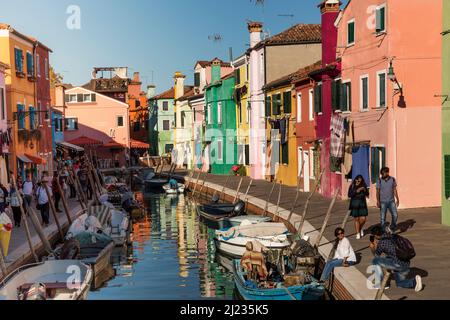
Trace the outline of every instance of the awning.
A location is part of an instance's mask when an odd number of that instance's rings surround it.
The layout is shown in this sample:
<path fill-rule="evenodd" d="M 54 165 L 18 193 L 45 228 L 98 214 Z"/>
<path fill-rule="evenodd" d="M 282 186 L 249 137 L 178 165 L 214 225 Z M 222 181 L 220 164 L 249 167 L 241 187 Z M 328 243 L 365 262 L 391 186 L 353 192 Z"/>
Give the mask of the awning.
<path fill-rule="evenodd" d="M 29 158 L 22 154 L 18 154 L 17 157 L 19 160 L 25 163 L 33 163 L 33 161 L 29 159 Z"/>
<path fill-rule="evenodd" d="M 44 165 L 46 164 L 46 160 L 40 157 L 27 154 L 25 154 L 26 158 L 30 159 L 32 162 L 33 163 L 39 165 Z"/>
<path fill-rule="evenodd" d="M 115 141 L 111 141 L 105 144 L 104 145 L 105 148 L 114 149 L 121 149 L 125 148 L 125 146 Z"/>
<path fill-rule="evenodd" d="M 73 150 L 77 152 L 83 152 L 84 150 L 85 149 L 81 147 L 67 142 L 57 142 L 57 146 L 61 146 L 60 147 L 69 149 Z"/>
<path fill-rule="evenodd" d="M 131 140 L 131 148 L 134 149 L 149 149 L 150 147 L 151 146 L 147 143 L 146 143 L 132 139 Z"/>
<path fill-rule="evenodd" d="M 95 139 L 84 136 L 82 136 L 70 141 L 69 142 L 69 143 L 74 145 L 81 146 L 99 146 L 103 145 L 103 142 Z"/>

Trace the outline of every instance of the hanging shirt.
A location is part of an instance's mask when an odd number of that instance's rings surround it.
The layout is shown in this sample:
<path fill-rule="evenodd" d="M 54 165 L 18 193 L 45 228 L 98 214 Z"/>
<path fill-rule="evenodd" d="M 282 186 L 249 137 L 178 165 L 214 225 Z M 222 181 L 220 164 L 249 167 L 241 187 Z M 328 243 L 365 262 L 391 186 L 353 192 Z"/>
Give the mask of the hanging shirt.
<path fill-rule="evenodd" d="M 343 158 L 344 149 L 345 137 L 344 118 L 338 114 L 334 114 L 331 120 L 331 138 L 330 155 L 337 158 Z"/>

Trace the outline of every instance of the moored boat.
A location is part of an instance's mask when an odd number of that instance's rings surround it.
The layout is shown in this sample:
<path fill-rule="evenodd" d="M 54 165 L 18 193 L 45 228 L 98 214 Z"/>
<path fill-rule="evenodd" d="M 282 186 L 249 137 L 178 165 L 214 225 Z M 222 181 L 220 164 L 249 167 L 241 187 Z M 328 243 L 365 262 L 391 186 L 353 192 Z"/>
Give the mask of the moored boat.
<path fill-rule="evenodd" d="M 169 185 L 171 184 L 165 184 L 163 187 L 163 188 L 167 195 L 168 194 L 183 194 L 185 190 L 185 185 L 180 183 L 179 182 L 176 188 L 173 188 Z"/>
<path fill-rule="evenodd" d="M 230 218 L 238 216 L 243 215 L 245 210 L 245 204 L 242 200 L 235 204 L 212 204 L 198 205 L 196 208 L 197 212 L 202 219 L 210 228 L 215 229 L 222 229 L 226 228 L 230 225 L 229 220 Z"/>

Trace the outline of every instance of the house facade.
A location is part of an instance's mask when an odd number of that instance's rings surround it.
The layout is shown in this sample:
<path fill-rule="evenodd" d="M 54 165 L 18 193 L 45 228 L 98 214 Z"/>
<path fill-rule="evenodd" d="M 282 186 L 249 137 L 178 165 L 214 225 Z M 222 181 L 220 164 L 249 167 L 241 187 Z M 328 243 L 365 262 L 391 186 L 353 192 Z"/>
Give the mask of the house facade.
<path fill-rule="evenodd" d="M 442 173 L 443 171 L 442 180 L 442 223 L 446 225 L 450 225 L 450 146 L 450 69 L 450 0 L 443 0 L 443 18 L 442 41 L 442 98 L 444 102 L 442 109 Z"/>
<path fill-rule="evenodd" d="M 350 137 L 352 148 L 352 179 L 358 174 L 363 175 L 371 187 L 370 204 L 376 205 L 376 194 L 374 186 L 379 176 L 379 169 L 384 166 L 388 166 L 392 176 L 397 178 L 400 201 L 400 208 L 433 207 L 441 205 L 441 136 L 440 132 L 442 100 L 438 95 L 442 87 L 441 77 L 434 76 L 441 73 L 442 61 L 442 0 L 425 2 L 418 0 L 412 0 L 406 3 L 394 0 L 354 0 L 349 2 L 335 22 L 338 28 L 337 57 L 342 62 L 341 85 L 346 88 L 346 100 L 338 109 L 349 124 Z M 342 189 L 346 190 L 350 182 L 342 177 Z M 415 17 L 413 29 L 411 25 L 411 17 Z M 417 146 L 421 146 L 419 156 L 417 152 Z"/>
<path fill-rule="evenodd" d="M 129 149 L 130 143 L 129 120 L 129 105 L 112 98 L 95 92 L 82 87 L 74 87 L 65 91 L 65 99 L 66 103 L 64 136 L 66 142 L 85 148 L 87 153 L 91 153 L 97 157 L 100 162 L 100 167 L 123 167 L 126 163 L 126 154 Z"/>
<path fill-rule="evenodd" d="M 10 136 L 12 130 L 8 130 L 7 119 L 7 111 L 6 96 L 5 75 L 10 66 L 1 62 L 0 63 L 0 137 L 3 139 L 0 143 L 0 167 L 7 169 L 5 170 L 0 170 L 0 181 L 3 185 L 7 185 L 8 181 L 8 174 L 7 176 L 9 162 L 8 164 L 9 145 L 12 143 L 5 138 Z"/>
<path fill-rule="evenodd" d="M 174 122 L 174 87 L 160 94 L 149 98 L 150 128 L 150 138 L 151 156 L 161 156 L 170 154 L 174 148 L 174 138 L 173 134 Z"/>
<path fill-rule="evenodd" d="M 250 77 L 250 95 L 249 99 L 251 111 L 250 130 L 250 173 L 253 178 L 258 179 L 264 179 L 266 172 L 266 166 L 268 143 L 266 135 L 265 100 L 263 86 L 287 74 L 295 72 L 299 67 L 303 67 L 311 64 L 320 59 L 321 49 L 321 26 L 316 24 L 298 24 L 278 34 L 266 39 L 262 39 L 262 23 L 256 22 L 248 22 L 248 28 L 250 35 L 250 48 L 247 52 L 249 59 Z"/>
<path fill-rule="evenodd" d="M 130 82 L 128 86 L 128 103 L 130 107 L 129 111 L 130 117 L 130 135 L 131 139 L 144 143 L 149 143 L 149 116 L 147 102 L 147 93 L 142 90 L 142 81 L 141 83 L 139 72 L 135 72 L 133 75 L 133 79 Z M 137 151 L 143 154 L 144 150 L 132 150 L 132 152 Z"/>

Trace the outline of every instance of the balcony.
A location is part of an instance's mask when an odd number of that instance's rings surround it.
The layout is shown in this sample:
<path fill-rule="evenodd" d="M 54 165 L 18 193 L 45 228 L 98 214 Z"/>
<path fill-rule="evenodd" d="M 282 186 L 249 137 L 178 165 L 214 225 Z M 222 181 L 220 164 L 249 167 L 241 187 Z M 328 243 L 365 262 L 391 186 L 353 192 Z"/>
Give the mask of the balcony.
<path fill-rule="evenodd" d="M 23 71 L 16 70 L 16 76 L 20 78 L 25 78 L 25 75 Z"/>

